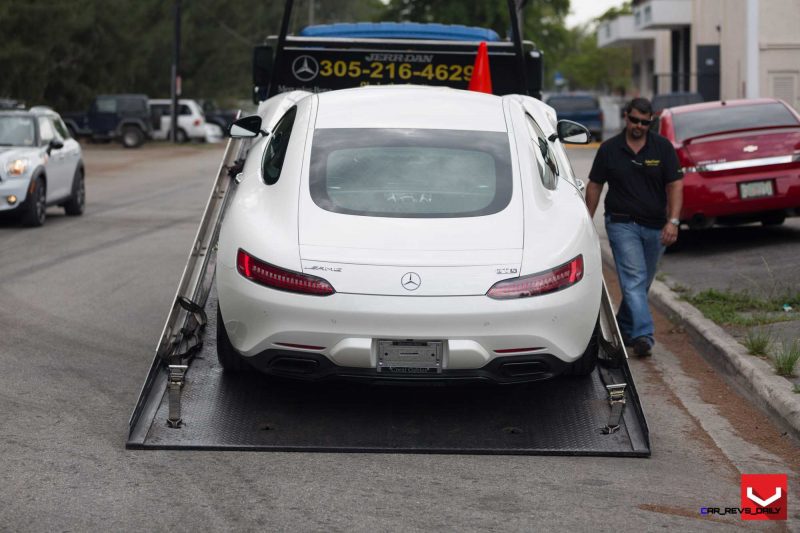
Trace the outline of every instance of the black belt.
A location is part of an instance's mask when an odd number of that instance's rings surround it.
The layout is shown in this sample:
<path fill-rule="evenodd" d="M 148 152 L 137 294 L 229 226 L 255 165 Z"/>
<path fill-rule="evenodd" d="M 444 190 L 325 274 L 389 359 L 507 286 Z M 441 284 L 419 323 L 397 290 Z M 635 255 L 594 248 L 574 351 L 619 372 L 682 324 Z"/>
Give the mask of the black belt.
<path fill-rule="evenodd" d="M 653 219 L 634 215 L 615 213 L 609 213 L 610 221 L 614 223 L 636 223 L 643 226 L 658 229 L 662 228 L 666 222 L 664 219 Z"/>

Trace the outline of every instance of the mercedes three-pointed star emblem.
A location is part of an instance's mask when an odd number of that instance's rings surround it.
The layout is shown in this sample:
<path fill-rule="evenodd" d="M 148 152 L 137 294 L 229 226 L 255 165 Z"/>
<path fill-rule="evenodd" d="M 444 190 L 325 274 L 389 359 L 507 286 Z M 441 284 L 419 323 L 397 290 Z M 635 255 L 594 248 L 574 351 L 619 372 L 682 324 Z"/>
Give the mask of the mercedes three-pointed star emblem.
<path fill-rule="evenodd" d="M 401 278 L 401 284 L 406 290 L 411 291 L 418 289 L 421 284 L 421 277 L 417 273 L 413 272 L 406 272 Z"/>
<path fill-rule="evenodd" d="M 292 71 L 295 77 L 302 82 L 307 82 L 313 80 L 317 75 L 319 71 L 319 65 L 317 61 L 314 57 L 307 55 L 301 55 L 294 60 L 292 64 Z"/>

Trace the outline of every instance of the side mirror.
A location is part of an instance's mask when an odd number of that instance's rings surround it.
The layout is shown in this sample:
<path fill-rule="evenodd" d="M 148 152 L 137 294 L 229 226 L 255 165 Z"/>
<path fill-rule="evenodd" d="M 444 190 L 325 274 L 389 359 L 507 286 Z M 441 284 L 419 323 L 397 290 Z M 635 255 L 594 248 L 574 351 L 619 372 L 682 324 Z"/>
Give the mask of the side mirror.
<path fill-rule="evenodd" d="M 591 139 L 591 135 L 588 129 L 584 126 L 578 123 L 568 120 L 560 120 L 557 124 L 557 138 L 566 144 L 588 144 Z"/>
<path fill-rule="evenodd" d="M 59 149 L 63 148 L 64 145 L 62 141 L 56 139 L 52 139 L 48 144 L 47 151 L 48 155 L 54 149 Z"/>
<path fill-rule="evenodd" d="M 235 138 L 250 138 L 255 137 L 261 134 L 267 135 L 267 132 L 265 132 L 261 129 L 262 121 L 261 117 L 257 115 L 253 115 L 241 118 L 232 123 L 228 132 L 229 136 Z"/>

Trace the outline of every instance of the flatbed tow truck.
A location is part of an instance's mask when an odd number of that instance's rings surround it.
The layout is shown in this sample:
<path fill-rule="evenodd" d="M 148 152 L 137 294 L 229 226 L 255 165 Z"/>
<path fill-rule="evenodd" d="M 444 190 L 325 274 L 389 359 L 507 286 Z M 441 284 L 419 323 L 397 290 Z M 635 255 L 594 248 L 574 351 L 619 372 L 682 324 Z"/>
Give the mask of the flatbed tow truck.
<path fill-rule="evenodd" d="M 650 456 L 649 430 L 627 362 L 627 357 L 605 284 L 601 301 L 598 366 L 591 375 L 509 386 L 373 386 L 346 382 L 312 383 L 285 381 L 256 373 L 224 374 L 216 357 L 216 292 L 214 284 L 215 254 L 220 225 L 236 186 L 235 177 L 249 148 L 249 139 L 229 139 L 174 300 L 129 425 L 127 448 L 348 452 L 587 455 L 646 457 Z M 428 61 L 417 72 L 430 65 L 434 79 L 439 68 L 441 84 L 464 89 L 470 78 L 463 74 L 478 47 L 478 41 L 391 39 L 381 42 L 374 38 L 286 37 L 293 0 L 287 0 L 282 26 L 275 45 L 257 46 L 254 52 L 254 96 L 260 101 L 281 91 L 302 88 L 318 91 L 362 85 L 372 75 L 362 65 L 381 62 L 381 72 L 398 72 L 408 58 Z M 488 46 L 495 94 L 539 94 L 541 75 L 528 75 L 529 69 L 541 69 L 541 55 L 530 42 L 523 42 L 519 31 L 513 31 L 513 40 Z M 519 28 L 516 2 L 508 0 L 512 28 Z M 460 79 L 449 79 L 450 72 L 460 71 Z M 320 75 L 329 63 L 331 76 Z M 317 70 L 313 79 L 303 67 Z M 277 52 L 266 60 L 273 46 Z M 397 81 L 420 83 L 419 79 Z"/>

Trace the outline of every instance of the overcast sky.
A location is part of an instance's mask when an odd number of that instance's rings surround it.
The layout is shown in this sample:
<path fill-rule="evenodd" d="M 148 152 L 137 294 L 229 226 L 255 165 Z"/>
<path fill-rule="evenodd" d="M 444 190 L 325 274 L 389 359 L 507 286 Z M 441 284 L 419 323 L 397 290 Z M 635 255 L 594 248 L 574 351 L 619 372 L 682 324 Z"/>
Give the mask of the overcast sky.
<path fill-rule="evenodd" d="M 585 23 L 602 14 L 611 7 L 618 7 L 623 4 L 624 0 L 570 0 L 570 14 L 567 16 L 566 21 L 568 27 L 573 27 Z"/>

